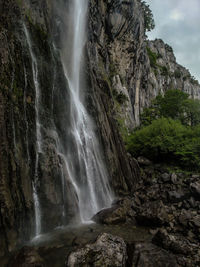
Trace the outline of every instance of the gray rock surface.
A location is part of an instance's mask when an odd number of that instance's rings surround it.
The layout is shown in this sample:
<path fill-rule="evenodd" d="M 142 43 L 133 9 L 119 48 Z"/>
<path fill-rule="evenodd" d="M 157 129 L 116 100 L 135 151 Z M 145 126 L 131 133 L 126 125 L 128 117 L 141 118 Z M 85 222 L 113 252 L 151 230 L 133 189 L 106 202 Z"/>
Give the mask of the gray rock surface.
<path fill-rule="evenodd" d="M 67 267 L 90 266 L 98 267 L 103 266 L 107 267 L 111 266 L 116 267 L 125 267 L 126 259 L 127 261 L 126 245 L 124 241 L 120 238 L 109 234 L 103 233 L 97 238 L 96 242 L 92 243 L 93 244 L 88 244 L 84 247 L 73 252 L 69 255 L 66 265 Z"/>

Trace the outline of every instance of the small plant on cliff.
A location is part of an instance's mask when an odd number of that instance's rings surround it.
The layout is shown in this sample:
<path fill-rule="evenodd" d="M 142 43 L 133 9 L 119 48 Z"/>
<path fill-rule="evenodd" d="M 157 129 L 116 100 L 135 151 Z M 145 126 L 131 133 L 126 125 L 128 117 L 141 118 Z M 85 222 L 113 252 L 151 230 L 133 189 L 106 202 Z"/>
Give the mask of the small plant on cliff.
<path fill-rule="evenodd" d="M 145 32 L 148 31 L 150 31 L 154 29 L 155 28 L 155 24 L 152 12 L 149 6 L 145 1 L 141 1 L 141 3 L 144 15 L 144 26 Z"/>
<path fill-rule="evenodd" d="M 194 76 L 191 76 L 190 81 L 193 85 L 199 85 L 199 83 L 197 79 L 196 80 Z"/>
<path fill-rule="evenodd" d="M 158 58 L 157 54 L 152 51 L 149 47 L 146 47 L 147 52 L 150 62 L 151 67 L 155 68 L 156 66 L 157 68 L 157 58 Z"/>
<path fill-rule="evenodd" d="M 154 73 L 157 74 L 158 74 L 158 69 L 160 70 L 160 74 L 165 76 L 169 75 L 169 71 L 167 67 L 166 66 L 162 66 L 157 63 L 157 58 L 158 60 L 161 56 L 161 55 L 154 52 L 149 48 L 151 47 L 146 47 L 147 53 L 150 61 L 150 65 L 153 69 L 154 67 Z"/>

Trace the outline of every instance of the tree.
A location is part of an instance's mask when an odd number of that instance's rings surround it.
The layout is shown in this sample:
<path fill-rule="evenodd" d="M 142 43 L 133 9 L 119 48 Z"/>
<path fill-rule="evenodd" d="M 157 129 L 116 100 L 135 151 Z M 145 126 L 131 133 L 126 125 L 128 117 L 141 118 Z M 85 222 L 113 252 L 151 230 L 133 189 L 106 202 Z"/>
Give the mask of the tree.
<path fill-rule="evenodd" d="M 185 109 L 184 108 L 185 102 L 188 98 L 190 96 L 186 93 L 182 91 L 178 90 L 167 90 L 164 96 L 159 95 L 156 99 L 155 103 L 160 112 L 160 116 L 167 117 L 169 118 L 182 120 L 182 117 Z"/>
<path fill-rule="evenodd" d="M 141 3 L 144 15 L 144 23 L 145 33 L 146 31 L 150 31 L 153 30 L 155 28 L 155 24 L 152 12 L 148 4 L 144 1 L 141 2 Z"/>
<path fill-rule="evenodd" d="M 150 124 L 153 120 L 163 117 L 181 121 L 183 124 L 192 126 L 197 125 L 200 121 L 200 102 L 199 100 L 189 99 L 189 95 L 188 94 L 184 92 L 179 90 L 171 89 L 166 92 L 164 96 L 161 95 L 161 94 L 156 97 L 152 102 L 151 106 L 148 108 L 144 109 L 144 111 L 141 115 L 141 121 L 142 125 L 146 125 Z"/>
<path fill-rule="evenodd" d="M 131 153 L 133 157 L 144 156 L 156 162 L 163 162 L 172 164 L 176 166 L 180 166 L 185 169 L 190 170 L 200 170 L 200 125 L 193 127 L 185 126 L 179 121 L 172 120 L 171 118 L 161 118 L 153 121 L 150 125 L 142 127 L 141 129 L 135 131 L 127 137 L 126 143 L 126 147 L 129 153 Z"/>
<path fill-rule="evenodd" d="M 185 117 L 185 124 L 190 124 L 188 125 L 194 126 L 198 124 L 200 124 L 200 100 L 194 99 L 196 100 L 190 99 L 186 99 L 188 100 L 184 101 Z"/>

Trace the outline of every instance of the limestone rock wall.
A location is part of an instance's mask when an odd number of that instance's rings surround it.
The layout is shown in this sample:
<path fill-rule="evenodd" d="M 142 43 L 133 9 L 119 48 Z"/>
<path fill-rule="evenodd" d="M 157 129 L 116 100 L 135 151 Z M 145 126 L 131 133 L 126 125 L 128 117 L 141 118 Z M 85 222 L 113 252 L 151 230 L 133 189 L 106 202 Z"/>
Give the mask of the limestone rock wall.
<path fill-rule="evenodd" d="M 38 168 L 39 182 L 37 186 L 38 195 L 41 207 L 42 232 L 46 232 L 57 226 L 67 223 L 62 220 L 62 185 L 61 178 L 63 174 L 61 170 L 63 164 L 62 160 L 56 152 L 57 138 L 62 142 L 66 150 L 68 145 L 64 140 L 65 132 L 68 127 L 68 118 L 63 115 L 69 113 L 69 97 L 67 85 L 60 60 L 59 51 L 59 27 L 60 19 L 56 13 L 56 5 L 63 1 L 35 1 L 2 0 L 0 4 L 0 11 L 1 15 L 0 22 L 0 206 L 0 237 L 1 241 L 0 256 L 13 250 L 17 245 L 21 245 L 33 236 L 35 229 L 35 219 L 33 193 L 33 188 L 32 184 L 34 180 L 36 161 L 36 86 L 34 72 L 37 71 L 37 81 L 40 88 L 40 119 L 42 123 L 41 132 L 43 153 L 39 153 Z M 99 69 L 104 68 L 104 62 L 98 63 L 94 50 L 98 49 L 96 41 L 95 19 L 103 14 L 98 9 L 110 4 L 112 8 L 112 3 L 99 1 L 98 3 L 90 1 L 88 34 L 89 40 L 86 48 L 87 62 L 86 74 L 88 82 L 88 91 L 86 97 L 89 111 L 97 123 L 97 133 L 101 141 L 112 185 L 116 195 L 132 192 L 139 176 L 137 163 L 126 154 L 124 146 L 115 117 L 114 102 L 110 89 L 109 82 L 98 76 Z M 76 203 L 71 203 L 72 196 L 68 193 L 67 200 L 68 205 L 66 217 L 68 221 L 76 209 Z M 113 77 L 119 89 L 116 94 L 121 102 L 120 93 L 123 89 L 118 77 Z M 104 13 L 106 19 L 101 26 L 110 35 L 108 24 L 108 15 Z M 132 107 L 118 106 L 127 111 L 129 115 Z M 26 29 L 29 35 L 31 44 L 28 43 Z M 67 187 L 71 187 L 70 181 L 67 181 Z M 130 98 L 126 91 L 126 99 Z M 31 49 L 35 59 L 34 63 Z M 70 194 L 74 194 L 73 189 Z"/>
<path fill-rule="evenodd" d="M 143 52 L 145 56 L 145 62 L 146 62 L 143 66 L 140 91 L 140 107 L 139 114 L 144 109 L 142 108 L 150 105 L 151 100 L 155 98 L 159 93 L 164 94 L 166 90 L 173 89 L 178 89 L 183 91 L 189 94 L 191 98 L 200 99 L 200 86 L 198 82 L 195 78 L 191 76 L 190 72 L 185 68 L 177 63 L 173 50 L 169 45 L 164 43 L 161 39 L 157 39 L 153 41 L 145 41 L 145 47 Z"/>

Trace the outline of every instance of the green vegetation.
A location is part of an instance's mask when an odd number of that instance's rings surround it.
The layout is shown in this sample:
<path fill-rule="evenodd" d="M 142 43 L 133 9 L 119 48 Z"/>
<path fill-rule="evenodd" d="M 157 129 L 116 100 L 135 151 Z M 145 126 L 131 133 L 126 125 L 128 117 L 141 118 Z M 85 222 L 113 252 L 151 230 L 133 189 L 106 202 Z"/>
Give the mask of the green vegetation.
<path fill-rule="evenodd" d="M 149 58 L 151 67 L 157 67 L 157 58 L 158 58 L 157 54 L 152 51 L 149 47 L 145 48 L 147 49 L 147 51 Z"/>
<path fill-rule="evenodd" d="M 162 66 L 157 63 L 157 59 L 161 58 L 162 56 L 159 54 L 154 53 L 149 47 L 146 47 L 148 56 L 150 61 L 150 65 L 153 69 L 154 67 L 154 72 L 157 76 L 158 72 L 157 69 L 159 69 L 161 74 L 162 75 L 166 76 L 169 75 L 169 71 L 167 67 L 166 66 Z"/>
<path fill-rule="evenodd" d="M 155 24 L 153 16 L 151 9 L 150 9 L 148 4 L 144 1 L 141 1 L 141 3 L 144 15 L 144 23 L 145 33 L 146 31 L 150 31 L 153 30 L 155 28 Z"/>
<path fill-rule="evenodd" d="M 181 72 L 178 70 L 177 69 L 174 73 L 175 78 L 181 78 Z"/>
<path fill-rule="evenodd" d="M 193 85 L 199 85 L 197 78 L 196 80 L 195 77 L 191 76 L 190 81 Z"/>
<path fill-rule="evenodd" d="M 119 104 L 124 104 L 127 100 L 128 102 L 128 97 L 122 92 L 118 93 L 114 88 L 113 93 L 113 95 L 115 99 Z"/>
<path fill-rule="evenodd" d="M 142 125 L 146 125 L 151 124 L 153 120 L 164 117 L 166 118 L 170 118 L 175 120 L 179 120 L 182 124 L 194 126 L 200 123 L 200 101 L 198 100 L 189 99 L 189 95 L 179 90 L 175 90 L 171 89 L 173 90 L 168 90 L 164 96 L 160 95 L 157 96 L 152 102 L 151 106 L 148 108 L 144 109 L 142 116 L 141 114 L 141 119 Z"/>
<path fill-rule="evenodd" d="M 200 101 L 198 100 L 189 99 L 189 95 L 179 90 L 168 90 L 164 96 L 159 95 L 152 103 L 151 107 L 145 109 L 141 117 L 142 122 L 141 127 L 126 138 L 126 146 L 128 151 L 135 157 L 144 156 L 156 162 L 163 162 L 176 165 L 188 170 L 200 170 Z"/>

